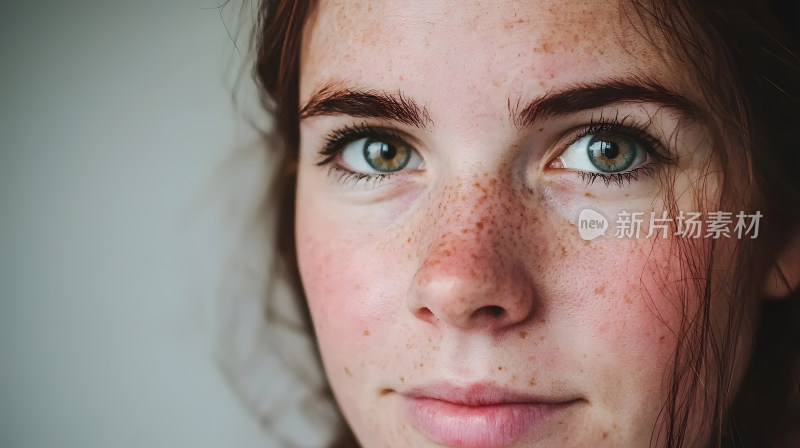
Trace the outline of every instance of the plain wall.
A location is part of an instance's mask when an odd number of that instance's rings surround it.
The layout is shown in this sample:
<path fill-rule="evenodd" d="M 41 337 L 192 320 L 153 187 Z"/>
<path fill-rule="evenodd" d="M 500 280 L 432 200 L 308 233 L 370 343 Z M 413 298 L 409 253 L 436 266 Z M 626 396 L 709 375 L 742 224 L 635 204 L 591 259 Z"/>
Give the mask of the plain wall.
<path fill-rule="evenodd" d="M 235 148 L 257 140 L 255 134 L 238 114 L 231 101 L 232 82 L 244 61 L 227 33 L 236 29 L 238 18 L 235 4 L 221 14 L 214 0 L 167 0 L 163 1 L 3 2 L 0 7 L 0 350 L 0 447 L 263 447 L 276 446 L 243 409 L 219 373 L 210 354 L 213 307 L 231 238 L 224 229 L 249 204 L 212 204 L 223 196 L 215 193 L 220 167 L 228 163 Z M 221 220 L 219 210 L 227 206 L 233 213 Z"/>

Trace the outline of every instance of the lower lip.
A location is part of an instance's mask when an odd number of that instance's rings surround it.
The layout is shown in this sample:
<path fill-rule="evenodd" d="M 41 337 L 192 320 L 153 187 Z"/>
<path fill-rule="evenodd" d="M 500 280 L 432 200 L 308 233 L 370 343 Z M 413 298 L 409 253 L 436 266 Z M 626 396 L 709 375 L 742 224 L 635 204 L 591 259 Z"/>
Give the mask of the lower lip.
<path fill-rule="evenodd" d="M 543 426 L 554 414 L 576 402 L 550 404 L 538 403 L 508 403 L 480 406 L 467 406 L 430 398 L 406 397 L 408 413 L 414 426 L 429 439 L 443 445 L 468 448 L 491 448 L 507 446 L 516 442 L 534 430 Z"/>

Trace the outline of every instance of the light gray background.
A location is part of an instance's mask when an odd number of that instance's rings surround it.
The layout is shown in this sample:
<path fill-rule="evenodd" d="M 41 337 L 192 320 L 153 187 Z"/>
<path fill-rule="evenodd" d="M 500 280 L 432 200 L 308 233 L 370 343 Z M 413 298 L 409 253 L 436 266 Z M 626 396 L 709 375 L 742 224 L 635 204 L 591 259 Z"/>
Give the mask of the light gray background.
<path fill-rule="evenodd" d="M 0 346 L 0 447 L 262 447 L 275 445 L 241 407 L 211 362 L 213 311 L 229 241 L 224 230 L 249 203 L 223 202 L 216 187 L 232 177 L 219 171 L 231 159 L 233 150 L 255 140 L 253 131 L 237 115 L 230 98 L 232 82 L 244 61 L 236 52 L 223 24 L 236 28 L 239 14 L 234 9 L 221 17 L 214 0 L 87 2 L 4 1 L 0 3 Z"/>

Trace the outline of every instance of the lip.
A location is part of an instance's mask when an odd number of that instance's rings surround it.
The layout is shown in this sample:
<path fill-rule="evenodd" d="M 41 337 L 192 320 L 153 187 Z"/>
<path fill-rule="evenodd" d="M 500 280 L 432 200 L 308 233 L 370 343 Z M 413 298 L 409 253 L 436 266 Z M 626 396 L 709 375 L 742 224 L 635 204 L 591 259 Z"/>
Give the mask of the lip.
<path fill-rule="evenodd" d="M 511 445 L 540 428 L 544 427 L 555 415 L 580 402 L 580 398 L 564 397 L 545 397 L 500 387 L 491 384 L 481 383 L 464 386 L 456 386 L 446 383 L 441 383 L 413 389 L 402 393 L 409 418 L 413 425 L 430 440 L 443 445 L 468 448 L 493 448 Z"/>

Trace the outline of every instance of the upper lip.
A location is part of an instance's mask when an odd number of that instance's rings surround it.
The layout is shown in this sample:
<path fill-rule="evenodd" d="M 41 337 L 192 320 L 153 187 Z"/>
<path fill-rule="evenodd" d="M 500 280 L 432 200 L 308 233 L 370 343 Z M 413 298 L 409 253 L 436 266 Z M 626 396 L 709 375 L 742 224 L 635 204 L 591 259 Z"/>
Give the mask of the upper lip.
<path fill-rule="evenodd" d="M 544 396 L 522 391 L 517 391 L 490 383 L 475 383 L 467 385 L 455 385 L 445 382 L 440 382 L 413 388 L 401 393 L 409 398 L 426 399 L 435 399 L 465 406 L 487 406 L 505 404 L 558 404 L 577 400 L 579 397 L 554 397 Z"/>

